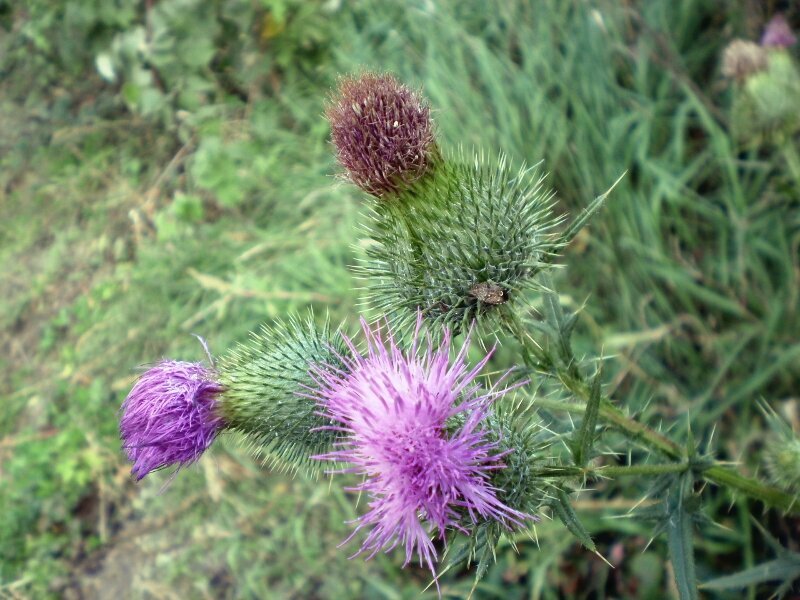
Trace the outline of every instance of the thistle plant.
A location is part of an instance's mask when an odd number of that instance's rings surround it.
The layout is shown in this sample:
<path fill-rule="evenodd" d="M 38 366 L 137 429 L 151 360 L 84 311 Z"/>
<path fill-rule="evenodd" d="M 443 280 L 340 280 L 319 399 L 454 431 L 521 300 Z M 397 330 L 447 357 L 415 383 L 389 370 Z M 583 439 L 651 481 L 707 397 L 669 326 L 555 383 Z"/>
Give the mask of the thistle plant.
<path fill-rule="evenodd" d="M 690 436 L 683 445 L 631 416 L 604 392 L 600 359 L 580 359 L 572 349 L 572 334 L 579 315 L 564 310 L 551 273 L 560 251 L 600 210 L 611 190 L 599 196 L 568 223 L 554 215 L 555 196 L 538 169 L 513 169 L 507 160 L 442 151 L 426 100 L 389 75 L 366 73 L 341 80 L 326 109 L 336 153 L 348 179 L 366 193 L 366 256 L 357 270 L 368 282 L 367 302 L 378 316 L 371 324 L 362 318 L 360 339 L 295 318 L 266 327 L 211 366 L 165 361 L 141 378 L 123 405 L 121 431 L 137 478 L 171 463 L 181 467 L 199 458 L 219 432 L 236 431 L 255 449 L 290 469 L 321 465 L 367 499 L 350 538 L 361 537 L 358 554 L 370 556 L 402 547 L 405 565 L 415 559 L 432 571 L 438 587 L 442 571 L 456 564 L 477 562 L 476 581 L 489 569 L 498 544 L 532 528 L 541 514 L 553 515 L 591 552 L 599 551 L 572 506 L 573 494 L 600 480 L 633 477 L 651 480 L 648 508 L 635 514 L 654 523 L 653 536 L 665 534 L 680 598 L 698 598 L 692 540 L 702 495 L 718 485 L 787 513 L 800 513 L 795 479 L 776 476 L 791 470 L 798 441 L 783 430 L 784 444 L 767 447 L 769 471 L 776 487 L 715 460 L 713 448 L 700 449 Z M 788 38 L 785 31 L 772 32 L 761 47 L 747 42 L 728 48 L 725 71 L 742 86 L 774 68 L 771 56 Z M 519 350 L 518 368 L 499 376 L 481 375 L 493 352 L 471 365 L 466 358 L 471 340 L 489 334 Z M 544 426 L 540 413 L 561 423 L 560 432 Z"/>

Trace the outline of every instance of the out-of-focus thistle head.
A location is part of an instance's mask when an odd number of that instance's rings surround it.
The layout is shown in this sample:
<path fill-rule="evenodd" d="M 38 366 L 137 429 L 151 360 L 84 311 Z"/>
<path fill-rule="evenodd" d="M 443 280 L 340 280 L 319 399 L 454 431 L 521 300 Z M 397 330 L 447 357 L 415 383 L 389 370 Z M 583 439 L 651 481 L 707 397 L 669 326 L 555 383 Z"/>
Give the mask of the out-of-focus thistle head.
<path fill-rule="evenodd" d="M 780 20 L 775 26 L 775 32 L 765 37 L 767 43 L 757 44 L 740 40 L 733 41 L 726 49 L 723 59 L 723 73 L 737 82 L 734 90 L 732 124 L 736 138 L 749 144 L 758 145 L 765 141 L 774 141 L 781 143 L 800 130 L 800 111 L 796 110 L 800 103 L 800 73 L 790 53 L 774 49 L 786 47 L 777 42 L 788 42 L 790 35 L 781 35 Z"/>
<path fill-rule="evenodd" d="M 761 46 L 751 41 L 740 39 L 735 39 L 724 50 L 722 62 L 722 73 L 727 77 L 742 82 L 752 75 L 759 72 L 764 71 L 767 67 L 767 61 L 768 55 L 766 50 Z"/>
<path fill-rule="evenodd" d="M 132 472 L 138 481 L 153 471 L 171 465 L 182 467 L 196 461 L 211 444 L 225 423 L 215 411 L 222 388 L 214 371 L 198 363 L 165 360 L 156 364 L 141 375 L 123 403 L 119 428 L 124 448 L 133 465 Z"/>
<path fill-rule="evenodd" d="M 253 449 L 274 461 L 277 466 L 292 470 L 305 466 L 317 464 L 309 461 L 311 455 L 327 451 L 335 438 L 335 432 L 323 428 L 328 422 L 318 415 L 315 400 L 308 398 L 315 385 L 309 370 L 342 369 L 342 358 L 350 352 L 338 335 L 332 335 L 329 324 L 318 327 L 310 315 L 306 320 L 293 319 L 262 327 L 260 333 L 253 333 L 251 341 L 229 350 L 219 363 L 219 377 L 225 388 L 219 400 L 219 410 L 228 428 L 245 433 Z"/>
<path fill-rule="evenodd" d="M 764 460 L 768 474 L 773 483 L 791 493 L 800 495 L 800 437 L 784 419 L 765 403 L 762 408 L 772 433 L 768 438 L 764 450 Z"/>
<path fill-rule="evenodd" d="M 398 82 L 392 75 L 366 72 L 356 76 L 341 78 L 337 90 L 327 104 L 326 115 L 331 127 L 332 140 L 336 148 L 338 160 L 345 169 L 349 179 L 365 191 L 377 197 L 382 197 L 393 193 L 423 175 L 437 158 L 434 127 L 430 117 L 430 109 L 423 97 Z"/>
<path fill-rule="evenodd" d="M 795 44 L 797 40 L 796 36 L 792 31 L 786 18 L 781 14 L 777 14 L 767 23 L 761 39 L 761 46 L 765 47 L 780 48 L 787 48 Z"/>
<path fill-rule="evenodd" d="M 343 436 L 333 451 L 317 458 L 344 464 L 339 473 L 354 473 L 364 478 L 356 490 L 368 494 L 368 511 L 359 518 L 353 536 L 361 529 L 369 529 L 358 553 L 388 551 L 399 544 L 404 545 L 406 564 L 415 556 L 433 571 L 437 555 L 431 535 L 443 538 L 447 530 L 464 529 L 463 522 L 476 523 L 486 520 L 497 522 L 505 527 L 520 526 L 531 517 L 504 504 L 499 498 L 500 492 L 491 483 L 494 471 L 501 468 L 504 456 L 497 441 L 490 440 L 485 421 L 492 402 L 507 391 L 493 388 L 485 392 L 474 382 L 489 356 L 470 370 L 465 363 L 467 342 L 452 362 L 449 358 L 450 336 L 446 333 L 441 344 L 434 350 L 428 337 L 426 350 L 421 350 L 419 323 L 409 352 L 401 352 L 390 333 L 386 341 L 362 322 L 368 345 L 366 356 L 358 356 L 348 339 L 352 353 L 343 372 L 319 372 L 319 404 L 326 417 L 334 422 L 333 428 Z"/>
<path fill-rule="evenodd" d="M 457 331 L 467 328 L 476 318 L 480 324 L 503 325 L 525 299 L 525 291 L 535 287 L 535 275 L 550 263 L 560 246 L 555 229 L 559 222 L 552 212 L 554 194 L 545 188 L 542 175 L 530 168 L 512 172 L 502 157 L 495 165 L 477 158 L 472 165 L 462 160 L 441 162 L 436 169 L 407 188 L 398 201 L 374 206 L 368 228 L 373 242 L 367 249 L 367 257 L 358 270 L 369 281 L 368 302 L 397 327 L 406 331 L 420 311 L 430 323 L 448 326 Z"/>

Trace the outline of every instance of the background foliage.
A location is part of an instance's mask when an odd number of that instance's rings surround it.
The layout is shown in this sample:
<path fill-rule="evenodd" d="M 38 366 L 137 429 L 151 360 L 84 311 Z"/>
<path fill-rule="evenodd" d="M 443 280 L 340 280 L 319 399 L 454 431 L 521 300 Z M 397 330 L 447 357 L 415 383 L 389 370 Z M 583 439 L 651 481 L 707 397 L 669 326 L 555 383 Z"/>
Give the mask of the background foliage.
<path fill-rule="evenodd" d="M 390 70 L 429 96 L 444 145 L 506 152 L 514 164 L 544 160 L 563 212 L 576 211 L 628 170 L 601 217 L 567 250 L 559 285 L 568 306 L 585 305 L 574 341 L 579 354 L 604 348 L 606 389 L 650 423 L 680 423 L 671 435 L 694 440 L 757 473 L 768 425 L 757 406 L 760 399 L 797 415 L 800 382 L 800 181 L 785 144 L 740 148 L 731 135 L 731 92 L 719 73 L 721 50 L 735 36 L 756 39 L 765 20 L 782 3 L 661 0 L 642 2 L 411 0 L 406 2 L 293 0 L 0 1 L 0 282 L 0 403 L 0 597 L 123 595 L 136 597 L 417 598 L 428 576 L 391 555 L 365 563 L 336 548 L 355 513 L 353 499 L 329 485 L 264 467 L 231 434 L 197 465 L 173 480 L 163 472 L 134 487 L 118 443 L 117 410 L 135 377 L 134 367 L 166 356 L 200 361 L 203 350 L 189 333 L 203 334 L 217 354 L 263 322 L 309 305 L 334 320 L 356 321 L 359 284 L 348 269 L 365 250 L 358 244 L 359 195 L 338 183 L 321 106 L 337 75 L 366 67 Z M 663 536 L 643 552 L 653 532 L 645 522 L 624 518 L 647 490 L 626 479 L 581 494 L 575 506 L 613 570 L 546 521 L 537 527 L 538 543 L 522 536 L 517 553 L 505 545 L 474 596 L 510 598 L 663 597 L 672 591 Z M 701 582 L 776 558 L 768 537 L 753 525 L 751 515 L 783 545 L 797 551 L 799 523 L 718 492 L 704 508 L 695 550 Z M 452 571 L 443 578 L 443 595 L 463 598 L 473 585 L 470 575 Z M 748 596 L 769 595 L 770 587 L 749 585 Z M 742 598 L 742 591 L 708 590 L 720 597 Z M 502 351 L 494 366 L 508 366 Z"/>

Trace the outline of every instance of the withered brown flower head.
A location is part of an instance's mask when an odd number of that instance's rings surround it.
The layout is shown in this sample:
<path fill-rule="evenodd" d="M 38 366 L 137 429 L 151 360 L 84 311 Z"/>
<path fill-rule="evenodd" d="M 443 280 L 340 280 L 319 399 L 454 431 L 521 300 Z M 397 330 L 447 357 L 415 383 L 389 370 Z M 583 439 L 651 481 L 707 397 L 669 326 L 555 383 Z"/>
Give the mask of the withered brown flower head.
<path fill-rule="evenodd" d="M 380 197 L 390 194 L 419 178 L 430 166 L 436 154 L 434 129 L 430 116 L 430 108 L 422 97 L 390 75 L 366 72 L 356 76 L 342 78 L 336 91 L 327 104 L 325 114 L 331 126 L 332 140 L 336 148 L 338 160 L 346 170 L 349 179 L 368 193 Z"/>
<path fill-rule="evenodd" d="M 740 39 L 735 39 L 725 49 L 723 56 L 722 67 L 722 73 L 727 77 L 740 81 L 746 80 L 749 76 L 766 69 L 768 57 L 767 52 L 764 48 L 753 42 Z"/>

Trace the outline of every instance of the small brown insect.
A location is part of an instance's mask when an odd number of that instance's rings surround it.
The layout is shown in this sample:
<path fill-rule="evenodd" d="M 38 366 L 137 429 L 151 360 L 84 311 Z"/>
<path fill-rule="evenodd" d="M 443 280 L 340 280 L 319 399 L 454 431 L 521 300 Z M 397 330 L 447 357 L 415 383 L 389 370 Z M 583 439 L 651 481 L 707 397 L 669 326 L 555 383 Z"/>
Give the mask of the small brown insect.
<path fill-rule="evenodd" d="M 502 287 L 496 284 L 485 282 L 481 282 L 474 285 L 469 289 L 469 293 L 483 303 L 491 305 L 499 305 L 508 301 L 508 292 Z"/>

